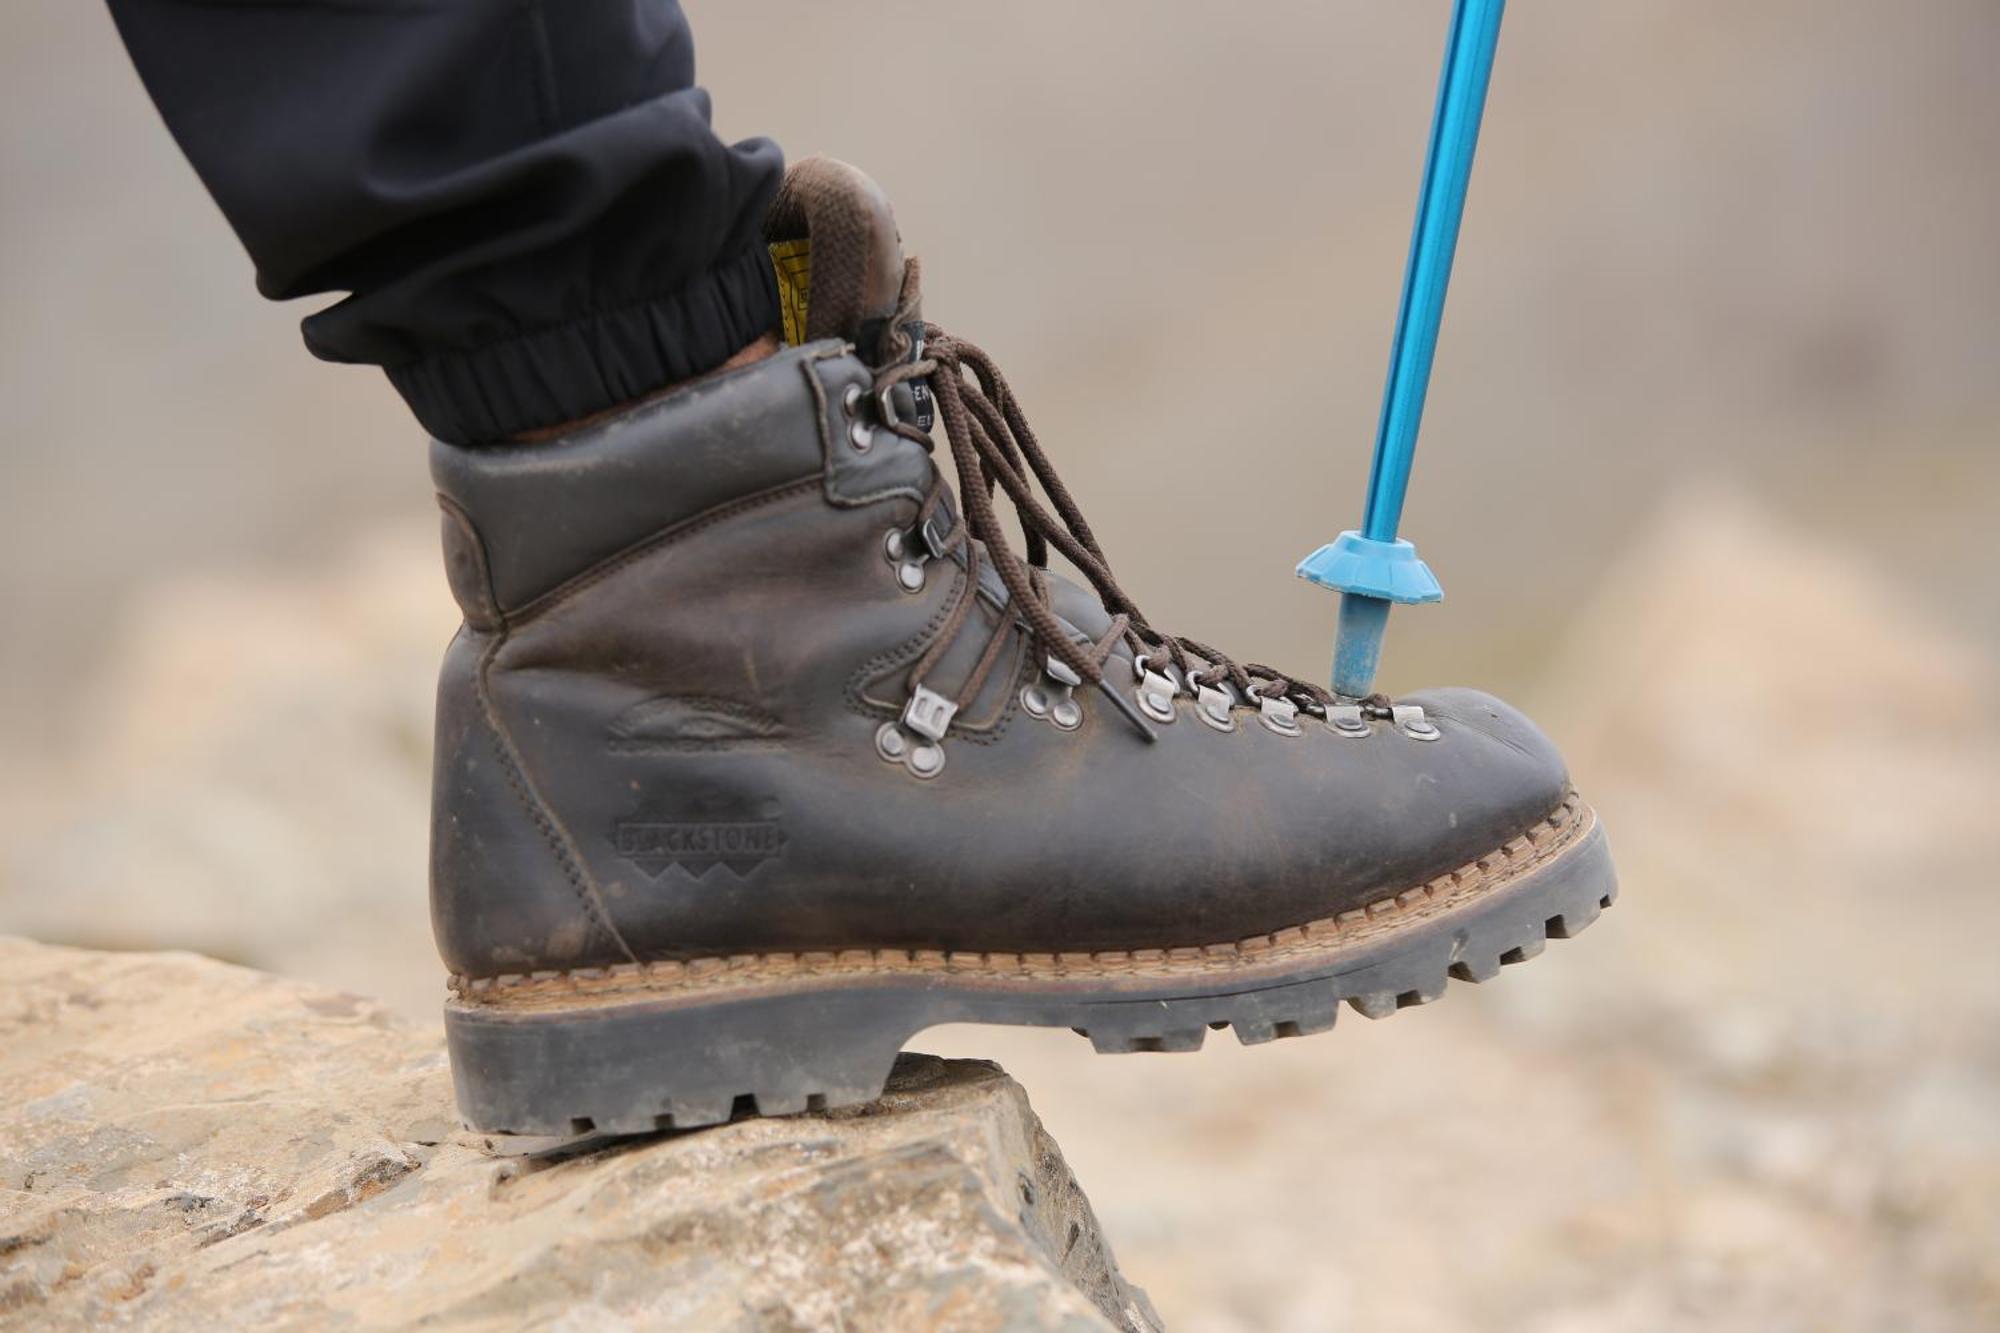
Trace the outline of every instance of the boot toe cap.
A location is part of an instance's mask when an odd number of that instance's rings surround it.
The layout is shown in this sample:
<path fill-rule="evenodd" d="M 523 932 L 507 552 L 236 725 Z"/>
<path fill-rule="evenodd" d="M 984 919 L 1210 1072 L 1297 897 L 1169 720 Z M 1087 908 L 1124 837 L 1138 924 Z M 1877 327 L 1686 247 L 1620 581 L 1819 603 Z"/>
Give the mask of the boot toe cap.
<path fill-rule="evenodd" d="M 1428 829 L 1429 847 L 1411 846 L 1408 854 L 1422 868 L 1436 874 L 1472 860 L 1534 828 L 1565 800 L 1571 783 L 1562 756 L 1547 736 L 1518 709 L 1484 692 L 1463 688 L 1442 688 L 1409 695 L 1403 702 L 1423 707 L 1426 720 L 1438 728 L 1438 739 L 1425 745 L 1422 766 L 1413 773 L 1407 794 L 1414 807 L 1405 823 L 1414 832 Z"/>

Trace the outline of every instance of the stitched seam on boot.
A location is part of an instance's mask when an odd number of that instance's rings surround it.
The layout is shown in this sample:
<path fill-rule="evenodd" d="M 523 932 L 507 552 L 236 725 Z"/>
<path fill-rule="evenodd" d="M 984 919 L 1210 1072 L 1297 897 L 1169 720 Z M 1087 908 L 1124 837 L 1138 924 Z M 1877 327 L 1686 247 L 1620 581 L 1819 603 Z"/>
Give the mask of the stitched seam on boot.
<path fill-rule="evenodd" d="M 844 693 L 849 710 L 868 718 L 892 717 L 900 714 L 891 706 L 877 705 L 869 702 L 864 692 L 867 682 L 887 669 L 907 663 L 918 657 L 950 615 L 953 598 L 947 596 L 924 626 L 913 636 L 900 644 L 867 660 L 850 675 Z M 962 578 L 965 574 L 960 570 L 957 577 Z"/>
<path fill-rule="evenodd" d="M 766 504 L 815 490 L 821 482 L 817 474 L 780 484 L 713 507 L 658 530 L 584 570 L 508 613 L 509 624 L 523 624 L 544 614 L 634 562 L 682 538 Z"/>
<path fill-rule="evenodd" d="M 492 744 L 509 784 L 523 808 L 541 832 L 592 926 L 609 939 L 626 959 L 636 962 L 637 957 L 611 920 L 600 893 L 562 823 L 535 789 L 489 694 L 488 675 L 492 661 L 508 636 L 503 630 L 481 656 L 475 689 Z"/>
<path fill-rule="evenodd" d="M 491 697 L 488 680 L 491 664 L 515 627 L 557 607 L 579 593 L 656 550 L 741 513 L 798 494 L 811 493 L 822 479 L 814 474 L 712 508 L 659 531 L 595 565 L 504 616 L 501 630 L 481 658 L 477 679 L 477 694 L 493 745 L 510 786 L 526 813 L 535 823 L 580 902 L 590 923 L 610 940 L 625 958 L 636 961 L 637 956 L 613 923 L 603 897 L 565 825 L 536 790 Z"/>
<path fill-rule="evenodd" d="M 818 352 L 802 360 L 800 366 L 807 380 L 816 408 L 816 425 L 822 449 L 822 468 L 821 479 L 828 503 L 841 508 L 860 508 L 890 498 L 902 497 L 922 501 L 922 492 L 908 485 L 892 485 L 874 492 L 853 496 L 837 494 L 835 490 L 834 462 L 837 446 L 830 425 L 831 409 L 825 386 L 817 372 L 817 363 L 847 356 L 854 352 L 851 343 Z"/>
<path fill-rule="evenodd" d="M 897 719 L 903 715 L 894 706 L 871 704 L 865 692 L 868 683 L 889 669 L 917 659 L 952 613 L 952 596 L 947 596 L 921 630 L 886 652 L 876 652 L 849 677 L 842 695 L 849 712 L 870 719 Z M 965 741 L 970 745 L 994 745 L 1014 720 L 1014 692 L 1010 686 L 1007 699 L 989 728 L 952 730 L 952 741 Z M 1020 674 L 1021 649 L 1017 647 L 1007 671 Z M 965 566 L 959 566 L 957 578 L 967 578 Z M 1000 608 L 1000 614 L 1006 614 L 1006 608 Z"/>
<path fill-rule="evenodd" d="M 812 975 L 810 968 L 837 968 L 839 976 L 936 974 L 1067 977 L 1171 977 L 1280 961 L 1355 933 L 1358 929 L 1441 902 L 1450 911 L 1452 895 L 1475 896 L 1493 881 L 1510 879 L 1541 866 L 1578 844 L 1597 821 L 1573 787 L 1549 815 L 1521 835 L 1444 875 L 1337 915 L 1223 943 L 1070 953 L 1036 953 L 855 948 L 835 951 L 780 951 L 515 974 L 482 978 L 450 977 L 450 988 L 461 997 L 491 997 L 497 993 L 555 1000 L 579 996 L 579 986 L 602 981 L 642 981 L 630 993 L 642 996 L 723 976 L 755 971 Z"/>
<path fill-rule="evenodd" d="M 982 746 L 996 745 L 1005 735 L 1020 713 L 1020 692 L 1015 686 L 1025 675 L 1023 666 L 1032 667 L 1033 660 L 1029 635 L 1024 632 L 1022 642 L 1016 646 L 1008 671 L 1008 684 L 1000 712 L 992 724 L 983 730 L 965 730 L 953 736 L 954 740 Z"/>
<path fill-rule="evenodd" d="M 849 711 L 870 720 L 895 719 L 902 715 L 894 706 L 871 703 L 865 693 L 866 684 L 884 670 L 915 660 L 930 643 L 939 627 L 949 616 L 953 598 L 947 598 L 935 614 L 911 639 L 866 661 L 849 677 L 842 694 Z M 965 727 L 949 732 L 952 739 L 980 745 L 992 745 L 1002 739 L 1017 714 L 1018 694 L 1010 682 L 1019 677 L 1025 647 L 1016 647 L 1009 669 L 1010 683 L 1007 698 L 992 724 L 980 729 Z M 995 609 L 1028 637 L 1026 630 L 1004 605 L 995 605 Z M 963 565 L 957 566 L 953 593 L 968 574 Z M 947 559 L 957 561 L 956 551 Z"/>

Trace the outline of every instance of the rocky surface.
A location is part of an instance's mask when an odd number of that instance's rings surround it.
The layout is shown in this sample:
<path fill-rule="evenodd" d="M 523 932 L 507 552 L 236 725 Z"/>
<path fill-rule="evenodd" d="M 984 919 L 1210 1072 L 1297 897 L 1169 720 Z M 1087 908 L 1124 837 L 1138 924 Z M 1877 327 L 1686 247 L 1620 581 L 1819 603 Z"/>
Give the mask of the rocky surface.
<path fill-rule="evenodd" d="M 1081 1191 L 1017 1085 L 992 1064 L 906 1055 L 884 1101 L 866 1110 L 732 1124 L 543 1158 L 496 1158 L 455 1125 L 445 1059 L 437 1039 L 366 999 L 184 954 L 105 954 L 0 939 L 0 1326 L 43 1329 L 115 1326 L 567 1328 L 646 1326 L 697 1329 L 1153 1329 L 1144 1295 L 1124 1283 Z"/>

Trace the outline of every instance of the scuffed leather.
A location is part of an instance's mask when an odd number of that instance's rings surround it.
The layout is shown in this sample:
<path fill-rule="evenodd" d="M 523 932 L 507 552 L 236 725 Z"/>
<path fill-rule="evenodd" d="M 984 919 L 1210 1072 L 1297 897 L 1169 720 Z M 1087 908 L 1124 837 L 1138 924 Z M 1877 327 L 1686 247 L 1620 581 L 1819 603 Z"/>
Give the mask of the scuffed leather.
<path fill-rule="evenodd" d="M 498 630 L 503 617 L 493 588 L 482 541 L 467 515 L 449 498 L 441 494 L 437 497 L 441 516 L 441 536 L 448 584 L 469 628 L 487 631 Z"/>
<path fill-rule="evenodd" d="M 431 902 L 434 933 L 448 963 L 475 958 L 489 973 L 563 968 L 631 958 L 566 848 L 558 815 L 540 807 L 538 795 L 521 773 L 510 740 L 488 715 L 482 680 L 496 638 L 467 628 L 449 646 L 441 675 L 433 781 L 432 884 Z"/>
<path fill-rule="evenodd" d="M 433 441 L 430 466 L 438 492 L 471 517 L 483 542 L 495 599 L 509 613 L 598 561 L 609 558 L 664 526 L 760 490 L 824 474 L 827 447 L 816 415 L 799 410 L 815 360 L 839 352 L 839 343 L 823 343 L 784 350 L 763 362 L 716 376 L 563 437 L 538 443 L 464 448 Z M 795 384 L 797 393 L 774 394 L 774 382 Z M 743 439 L 756 439 L 757 448 L 740 447 Z"/>
<path fill-rule="evenodd" d="M 860 364 L 825 347 L 799 349 L 559 442 L 490 454 L 439 447 L 438 475 L 486 550 L 505 624 L 491 634 L 469 628 L 448 656 L 441 688 L 433 894 L 440 949 L 453 970 L 475 975 L 701 955 L 870 947 L 1053 952 L 1211 944 L 1321 918 L 1418 884 L 1473 860 L 1535 825 L 1563 799 L 1568 779 L 1557 752 L 1521 714 L 1483 694 L 1453 689 L 1416 696 L 1446 738 L 1423 744 L 1382 725 L 1366 740 L 1343 739 L 1308 717 L 1299 739 L 1270 733 L 1245 709 L 1227 735 L 1199 723 L 1188 705 L 1146 745 L 1092 688 L 1078 690 L 1085 723 L 1068 733 L 1022 711 L 1018 694 L 1041 664 L 1015 627 L 991 679 L 945 741 L 946 770 L 927 782 L 876 754 L 876 729 L 899 714 L 909 667 L 941 629 L 964 565 L 933 560 L 921 593 L 904 592 L 883 549 L 886 533 L 912 525 L 933 464 L 922 448 L 879 430 L 865 454 L 847 443 L 840 391 L 867 376 Z M 993 626 L 1005 593 L 988 600 L 934 673 L 933 687 L 954 694 Z M 1108 621 L 1090 593 L 1068 586 L 1057 593 L 1063 617 L 1095 635 Z M 1108 668 L 1116 688 L 1131 692 L 1131 669 L 1121 656 Z"/>

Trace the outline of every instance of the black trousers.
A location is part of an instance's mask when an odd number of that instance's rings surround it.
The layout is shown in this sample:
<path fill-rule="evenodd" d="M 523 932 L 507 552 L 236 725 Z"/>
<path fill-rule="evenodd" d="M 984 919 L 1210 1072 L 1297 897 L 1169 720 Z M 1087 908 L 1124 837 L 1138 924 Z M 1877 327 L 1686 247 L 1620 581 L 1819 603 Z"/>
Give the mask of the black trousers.
<path fill-rule="evenodd" d="M 453 443 L 479 443 L 586 415 L 713 367 L 777 323 L 776 290 L 760 227 L 784 167 L 778 146 L 762 138 L 725 146 L 711 130 L 708 95 L 694 85 L 693 41 L 677 0 L 109 0 L 125 44 L 170 129 L 255 262 L 259 291 L 275 300 L 332 292 L 346 297 L 303 321 L 307 346 L 326 360 L 380 364 L 428 430 Z"/>

